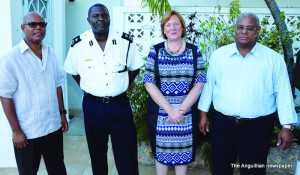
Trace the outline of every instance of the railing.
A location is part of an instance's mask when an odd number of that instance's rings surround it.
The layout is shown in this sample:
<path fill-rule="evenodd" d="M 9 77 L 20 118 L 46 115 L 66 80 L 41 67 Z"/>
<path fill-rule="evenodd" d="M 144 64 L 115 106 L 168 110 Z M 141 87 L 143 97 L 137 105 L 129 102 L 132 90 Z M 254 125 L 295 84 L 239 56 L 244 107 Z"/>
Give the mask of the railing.
<path fill-rule="evenodd" d="M 148 10 L 148 8 L 128 7 L 115 7 L 113 13 L 114 20 L 113 27 L 114 29 L 126 32 L 132 34 L 142 56 L 147 56 L 148 53 L 151 46 L 155 44 L 164 40 L 161 35 L 160 20 L 158 16 L 154 17 L 152 15 Z M 176 8 L 176 10 L 181 13 L 187 25 L 190 22 L 188 16 L 193 13 L 196 12 L 197 21 L 195 26 L 197 27 L 201 22 L 206 21 L 211 17 L 219 15 L 215 7 L 186 7 L 182 8 Z M 241 8 L 240 10 L 243 12 L 252 12 L 258 15 L 261 21 L 265 18 L 269 18 L 270 25 L 266 27 L 271 27 L 274 21 L 268 8 Z M 300 19 L 300 8 L 281 8 L 280 10 L 285 12 L 286 17 L 286 21 L 288 29 L 290 25 L 287 24 L 297 18 Z M 222 8 L 221 12 L 222 16 L 225 20 L 229 18 L 229 8 Z M 294 41 L 293 48 L 300 48 L 300 40 L 299 35 Z"/>

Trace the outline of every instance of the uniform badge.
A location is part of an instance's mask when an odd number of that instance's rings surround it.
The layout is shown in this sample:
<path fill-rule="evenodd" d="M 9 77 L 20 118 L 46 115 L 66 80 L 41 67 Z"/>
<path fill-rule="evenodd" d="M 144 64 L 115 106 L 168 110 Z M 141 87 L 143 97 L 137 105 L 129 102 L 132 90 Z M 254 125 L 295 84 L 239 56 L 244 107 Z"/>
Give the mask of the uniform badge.
<path fill-rule="evenodd" d="M 71 47 L 72 47 L 77 44 L 77 43 L 81 41 L 80 35 L 79 35 L 73 39 L 71 43 Z"/>

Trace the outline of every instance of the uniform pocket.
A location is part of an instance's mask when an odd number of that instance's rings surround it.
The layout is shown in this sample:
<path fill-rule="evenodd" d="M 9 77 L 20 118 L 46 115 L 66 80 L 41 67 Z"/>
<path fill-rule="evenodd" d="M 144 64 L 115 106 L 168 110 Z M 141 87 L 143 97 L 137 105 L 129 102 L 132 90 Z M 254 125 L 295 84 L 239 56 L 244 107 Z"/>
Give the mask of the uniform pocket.
<path fill-rule="evenodd" d="M 127 66 L 123 64 L 115 64 L 117 65 L 113 65 L 113 73 L 118 77 L 125 77 L 123 76 L 127 75 Z"/>
<path fill-rule="evenodd" d="M 92 69 L 96 67 L 98 67 L 98 62 L 92 59 L 86 59 L 82 61 L 78 66 L 82 69 Z"/>

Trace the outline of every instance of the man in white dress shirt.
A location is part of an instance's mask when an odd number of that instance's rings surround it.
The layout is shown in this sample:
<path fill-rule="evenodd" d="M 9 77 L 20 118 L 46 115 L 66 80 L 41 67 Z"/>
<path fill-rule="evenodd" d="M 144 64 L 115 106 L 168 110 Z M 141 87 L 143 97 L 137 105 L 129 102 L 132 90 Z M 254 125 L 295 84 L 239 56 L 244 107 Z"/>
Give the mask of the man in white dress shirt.
<path fill-rule="evenodd" d="M 39 13 L 31 12 L 24 16 L 21 28 L 25 35 L 24 39 L 6 54 L 3 57 L 0 61 L 0 96 L 3 109 L 12 129 L 13 139 L 16 161 L 20 175 L 32 175 L 37 173 L 42 155 L 49 175 L 66 175 L 66 170 L 63 159 L 63 133 L 67 132 L 68 128 L 63 101 L 62 90 L 61 86 L 64 82 L 62 71 L 58 65 L 57 59 L 53 50 L 42 42 L 45 36 L 47 24 Z"/>
<path fill-rule="evenodd" d="M 71 74 L 77 83 L 84 92 L 83 103 L 83 109 L 86 135 L 90 154 L 93 173 L 95 175 L 108 175 L 107 158 L 107 151 L 108 137 L 110 134 L 117 169 L 120 175 L 138 175 L 136 130 L 128 97 L 126 91 L 138 73 L 140 67 L 144 64 L 137 49 L 130 36 L 124 33 L 120 33 L 109 28 L 110 22 L 109 12 L 103 4 L 95 4 L 89 10 L 87 19 L 92 29 L 82 34 L 74 39 L 64 65 L 64 69 L 67 73 Z"/>
<path fill-rule="evenodd" d="M 209 66 L 206 83 L 199 102 L 198 107 L 201 111 L 200 130 L 205 136 L 208 131 L 209 125 L 207 117 L 207 113 L 213 100 L 214 110 L 212 122 L 212 143 L 213 175 L 227 175 L 232 174 L 238 157 L 240 165 L 240 171 L 242 175 L 260 175 L 265 174 L 268 153 L 273 131 L 273 115 L 277 109 L 282 128 L 278 136 L 278 141 L 277 146 L 281 145 L 282 150 L 287 149 L 291 143 L 292 125 L 297 122 L 297 118 L 294 106 L 294 103 L 285 62 L 282 56 L 269 48 L 258 43 L 257 42 L 260 29 L 259 19 L 254 13 L 242 13 L 237 19 L 235 31 L 235 43 L 220 48 L 212 54 Z"/>

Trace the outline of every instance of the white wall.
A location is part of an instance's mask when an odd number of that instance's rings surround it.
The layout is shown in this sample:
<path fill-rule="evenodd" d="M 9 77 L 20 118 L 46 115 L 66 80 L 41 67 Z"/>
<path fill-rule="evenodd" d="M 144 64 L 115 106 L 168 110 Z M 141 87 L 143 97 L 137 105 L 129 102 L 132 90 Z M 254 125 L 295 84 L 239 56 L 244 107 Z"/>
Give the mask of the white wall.
<path fill-rule="evenodd" d="M 53 27 L 52 31 L 53 29 L 52 35 L 53 33 L 53 48 L 55 52 L 58 59 L 59 64 L 62 69 L 63 65 L 63 64 L 66 57 L 66 39 L 65 41 L 66 35 L 66 30 L 65 9 L 65 1 L 60 1 L 54 0 L 52 5 L 53 5 L 52 19 Z M 63 93 L 65 109 L 68 109 L 68 103 L 67 98 L 68 100 L 67 82 L 66 75 L 65 77 L 65 83 L 62 88 L 63 89 Z M 68 112 L 67 115 L 69 114 Z"/>
<path fill-rule="evenodd" d="M 197 7 L 195 6 L 202 7 L 213 7 L 219 5 L 223 7 L 229 7 L 230 2 L 234 1 L 232 0 L 183 0 L 169 0 L 170 5 L 174 7 L 178 6 L 185 7 Z M 263 0 L 240 0 L 240 3 L 239 3 L 242 8 L 268 8 Z M 276 0 L 277 5 L 280 7 L 300 7 L 300 1 L 298 0 Z M 124 0 L 124 6 L 140 6 L 141 2 L 141 0 Z"/>
<path fill-rule="evenodd" d="M 220 5 L 223 7 L 229 7 L 231 2 L 234 0 L 186 0 L 182 1 L 178 0 L 169 0 L 170 5 L 173 6 L 199 6 L 206 7 L 211 6 L 209 7 Z M 239 2 L 241 8 L 267 8 L 267 6 L 263 0 L 240 0 L 240 4 Z M 276 0 L 277 5 L 280 7 L 300 7 L 300 1 L 298 0 Z"/>
<path fill-rule="evenodd" d="M 11 30 L 13 35 L 12 36 L 12 46 L 14 46 L 18 44 L 23 37 L 23 33 L 21 29 L 21 25 L 23 21 L 23 15 L 24 15 L 22 3 L 23 0 L 10 0 L 10 4 L 12 8 L 13 7 L 11 10 Z"/>
<path fill-rule="evenodd" d="M 100 0 L 102 1 L 96 0 L 76 0 L 73 2 L 69 2 L 69 0 L 65 0 L 66 6 L 66 49 L 68 53 L 68 51 L 70 46 L 70 42 L 71 42 L 73 38 L 90 29 L 90 26 L 87 21 L 88 11 L 91 6 L 97 3 L 101 3 L 107 7 L 110 13 L 111 25 L 112 27 L 113 19 L 113 7 L 115 6 L 119 6 L 123 5 L 123 0 Z M 83 94 L 81 90 L 73 79 L 71 75 L 67 75 L 68 97 L 69 110 L 70 109 L 81 109 L 82 103 L 82 96 Z"/>
<path fill-rule="evenodd" d="M 11 130 L 5 115 L 2 109 L 2 105 L 0 105 L 0 156 L 0 167 L 16 167 L 15 157 L 14 156 L 13 146 L 11 136 Z M 10 1 L 5 1 L 1 3 L 0 10 L 0 17 L 1 25 L 6 27 L 1 27 L 0 30 L 0 39 L 1 37 L 0 44 L 0 59 L 6 52 L 12 48 L 11 24 Z"/>

